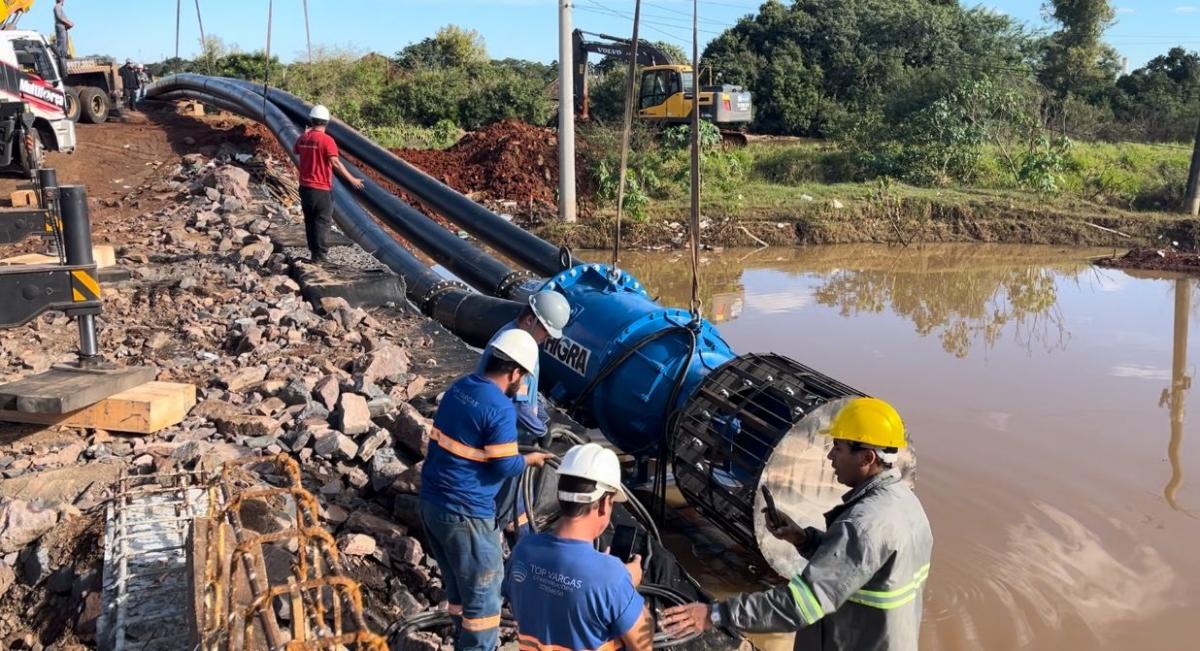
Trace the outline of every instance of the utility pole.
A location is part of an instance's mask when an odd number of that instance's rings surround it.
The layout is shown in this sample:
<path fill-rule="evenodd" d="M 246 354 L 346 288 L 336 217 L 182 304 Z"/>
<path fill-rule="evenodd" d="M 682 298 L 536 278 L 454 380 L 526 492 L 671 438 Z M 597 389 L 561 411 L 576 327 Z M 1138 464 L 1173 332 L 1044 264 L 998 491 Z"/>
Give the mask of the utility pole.
<path fill-rule="evenodd" d="M 572 25 L 571 0 L 558 0 L 559 6 L 559 174 L 559 216 L 565 222 L 572 223 L 576 222 L 576 205 L 573 79 Z"/>
<path fill-rule="evenodd" d="M 1198 121 L 1195 143 L 1191 160 L 1185 199 L 1185 209 L 1190 215 L 1195 216 L 1200 215 L 1200 121 Z"/>

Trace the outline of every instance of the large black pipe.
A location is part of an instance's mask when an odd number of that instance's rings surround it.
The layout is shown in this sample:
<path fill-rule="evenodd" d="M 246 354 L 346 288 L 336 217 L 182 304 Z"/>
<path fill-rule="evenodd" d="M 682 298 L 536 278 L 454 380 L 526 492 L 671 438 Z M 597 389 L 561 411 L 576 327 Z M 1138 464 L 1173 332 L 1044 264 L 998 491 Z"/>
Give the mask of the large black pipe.
<path fill-rule="evenodd" d="M 453 234 L 393 195 L 347 160 L 343 161 L 349 171 L 364 181 L 364 189 L 358 193 L 373 212 L 389 226 L 456 276 L 483 293 L 506 298 L 524 298 L 533 287 L 526 282 L 532 278 L 528 272 L 512 270 L 509 266 Z M 241 109 L 235 104 L 212 98 L 210 102 L 221 109 L 241 113 Z"/>
<path fill-rule="evenodd" d="M 552 276 L 567 267 L 582 263 L 558 247 L 507 221 L 386 150 L 335 118 L 329 125 L 329 131 L 342 149 L 379 173 L 411 195 L 501 253 L 539 275 Z M 298 120 L 306 120 L 311 106 L 286 91 L 270 88 L 265 91 L 270 101 Z M 263 92 L 263 86 L 236 80 L 231 80 L 245 88 Z"/>
<path fill-rule="evenodd" d="M 357 194 L 364 199 L 368 207 L 389 226 L 459 278 L 478 290 L 487 294 L 509 298 L 522 282 L 532 277 L 528 272 L 517 272 L 501 261 L 458 237 L 393 195 L 357 168 L 353 163 L 343 160 L 347 170 L 364 181 L 364 188 Z"/>
<path fill-rule="evenodd" d="M 516 317 L 522 308 L 520 303 L 474 293 L 454 282 L 441 278 L 391 237 L 356 202 L 348 189 L 336 179 L 333 191 L 336 221 L 343 231 L 360 246 L 405 279 L 407 297 L 423 312 L 434 317 L 458 336 L 473 345 L 483 345 L 500 326 Z M 236 112 L 266 124 L 295 163 L 294 144 L 299 135 L 295 126 L 280 110 L 257 94 L 223 80 L 191 74 L 179 74 L 156 82 L 147 88 L 147 97 L 177 96 L 181 93 L 189 94 L 201 100 L 214 99 L 219 107 L 236 107 Z"/>

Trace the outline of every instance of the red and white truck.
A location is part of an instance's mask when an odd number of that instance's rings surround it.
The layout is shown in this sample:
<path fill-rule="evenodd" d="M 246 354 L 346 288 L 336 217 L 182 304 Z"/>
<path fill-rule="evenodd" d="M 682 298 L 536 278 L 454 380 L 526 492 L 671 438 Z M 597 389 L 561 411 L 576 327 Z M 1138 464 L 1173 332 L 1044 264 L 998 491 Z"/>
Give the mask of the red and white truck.
<path fill-rule="evenodd" d="M 76 146 L 75 125 L 67 114 L 68 104 L 67 90 L 54 52 L 44 37 L 35 31 L 9 29 L 0 31 L 0 168 L 17 168 L 32 176 L 41 164 L 44 150 L 73 152 Z"/>

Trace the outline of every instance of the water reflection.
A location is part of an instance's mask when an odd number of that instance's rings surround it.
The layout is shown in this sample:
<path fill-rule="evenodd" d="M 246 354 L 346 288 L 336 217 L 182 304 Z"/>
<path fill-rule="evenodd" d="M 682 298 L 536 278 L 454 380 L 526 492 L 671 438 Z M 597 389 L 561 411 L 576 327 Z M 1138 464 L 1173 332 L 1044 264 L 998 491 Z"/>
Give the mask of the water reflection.
<path fill-rule="evenodd" d="M 1171 385 L 1169 389 L 1164 389 L 1158 405 L 1168 407 L 1170 414 L 1170 437 L 1168 445 L 1168 457 L 1171 467 L 1171 476 L 1163 491 L 1164 497 L 1170 506 L 1176 510 L 1182 510 L 1177 501 L 1178 490 L 1183 484 L 1184 476 L 1180 454 L 1183 437 L 1185 392 L 1191 387 L 1191 377 L 1186 374 L 1187 364 L 1187 350 L 1191 289 L 1192 282 L 1188 279 L 1175 279 L 1175 291 L 1173 346 Z"/>
<path fill-rule="evenodd" d="M 1097 273 L 1074 250 L 1068 262 L 1047 265 L 1048 247 L 934 245 L 901 249 L 872 245 L 710 252 L 701 259 L 701 286 L 706 318 L 718 323 L 738 318 L 744 308 L 766 315 L 796 311 L 814 303 L 834 307 L 844 318 L 890 311 L 912 322 L 920 336 L 937 336 L 946 352 L 964 358 L 976 342 L 990 349 L 1006 331 L 1029 352 L 1037 345 L 1047 351 L 1064 349 L 1071 337 L 1057 303 L 1059 282 L 1079 282 L 1084 275 Z M 627 254 L 623 261 L 664 304 L 685 305 L 690 291 L 690 268 L 681 254 Z M 743 275 L 758 270 L 787 273 L 793 281 L 769 291 L 748 292 L 743 284 Z M 1097 275 L 1092 278 L 1102 291 L 1115 283 L 1111 276 Z"/>

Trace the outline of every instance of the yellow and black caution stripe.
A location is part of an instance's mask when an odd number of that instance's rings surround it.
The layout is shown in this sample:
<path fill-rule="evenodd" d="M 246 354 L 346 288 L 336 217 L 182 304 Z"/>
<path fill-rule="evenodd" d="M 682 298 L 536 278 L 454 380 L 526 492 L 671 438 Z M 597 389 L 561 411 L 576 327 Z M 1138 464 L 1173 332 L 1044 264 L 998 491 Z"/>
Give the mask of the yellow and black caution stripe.
<path fill-rule="evenodd" d="M 73 302 L 82 302 L 95 301 L 100 299 L 100 285 L 89 270 L 71 270 Z"/>

